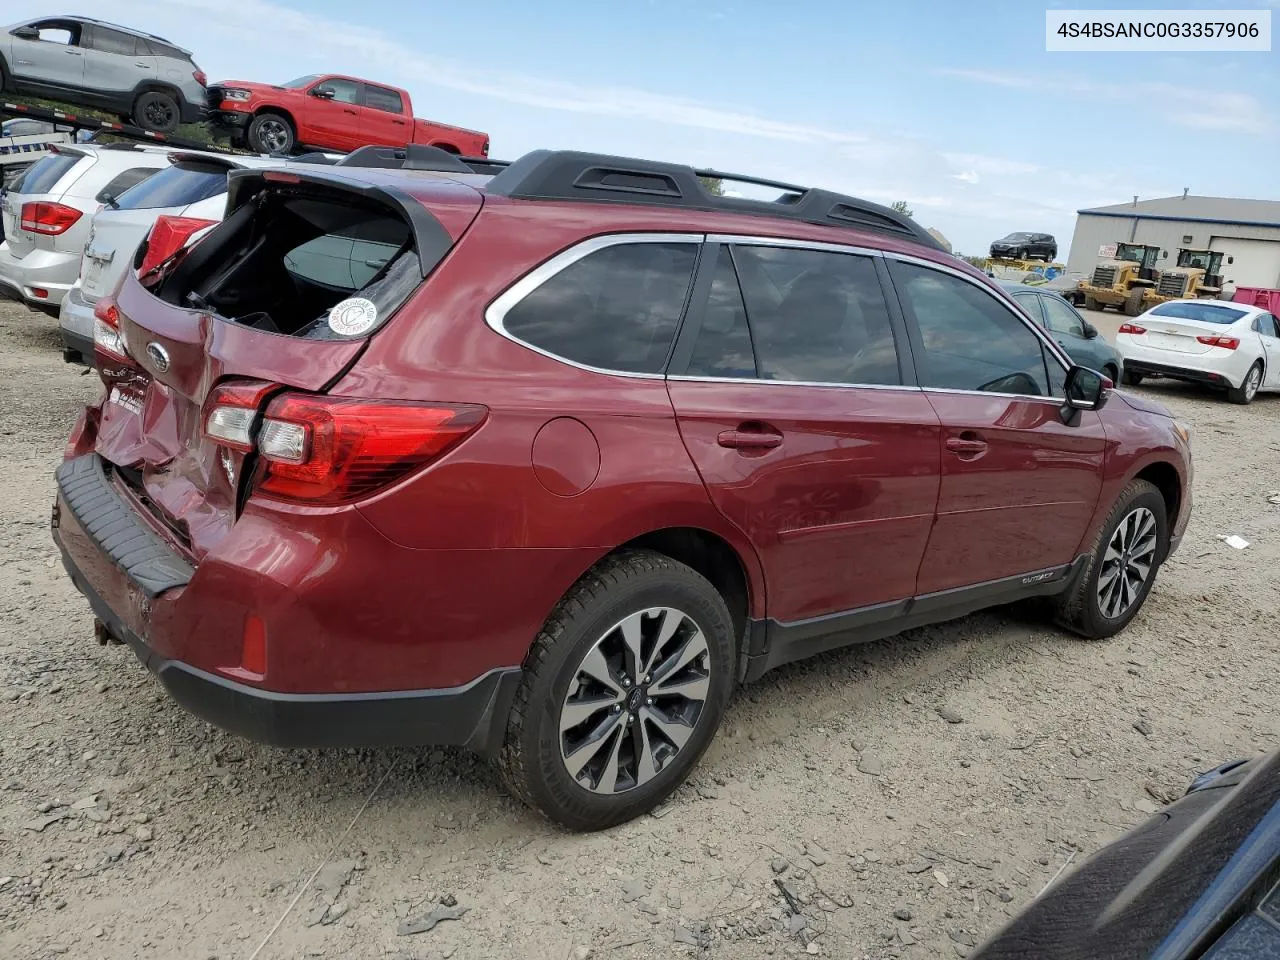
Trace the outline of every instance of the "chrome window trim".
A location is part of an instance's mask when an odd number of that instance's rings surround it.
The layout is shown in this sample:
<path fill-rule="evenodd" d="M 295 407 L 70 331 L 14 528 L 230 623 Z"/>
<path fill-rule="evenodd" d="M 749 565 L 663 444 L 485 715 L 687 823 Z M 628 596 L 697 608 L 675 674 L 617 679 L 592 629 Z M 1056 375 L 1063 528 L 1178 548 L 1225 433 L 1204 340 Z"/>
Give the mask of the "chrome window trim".
<path fill-rule="evenodd" d="M 591 237 L 564 250 L 539 265 L 511 285 L 486 308 L 484 315 L 485 322 L 492 330 L 506 339 L 545 357 L 578 369 L 601 374 L 638 379 L 664 380 L 665 373 L 636 372 L 597 367 L 581 363 L 539 347 L 516 336 L 507 330 L 504 322 L 507 313 L 533 291 L 567 268 L 595 252 L 617 245 L 641 243 L 685 243 L 702 246 L 706 239 L 705 234 L 675 233 L 646 233 L 607 234 Z M 691 274 L 690 285 L 695 280 Z"/>
<path fill-rule="evenodd" d="M 884 256 L 883 251 L 867 248 L 820 241 L 747 235 L 727 234 L 709 234 L 706 238 L 706 242 L 734 245 L 757 246 L 766 246 L 801 249 L 878 258 Z"/>
<path fill-rule="evenodd" d="M 923 388 L 916 385 L 896 384 L 882 384 L 789 380 L 780 380 L 757 378 L 723 377 L 679 375 L 670 375 L 665 378 L 673 382 L 691 382 L 724 383 L 746 385 L 823 387 L 846 389 L 863 389 L 923 392 Z"/>
<path fill-rule="evenodd" d="M 1011 309 L 992 293 L 988 286 L 963 271 L 926 259 L 890 251 L 884 251 L 885 258 L 932 269 L 961 279 L 981 290 L 1007 310 L 1047 348 L 1051 356 L 1059 362 L 1064 379 L 1072 365 L 1062 349 L 1030 317 L 1023 315 L 1019 309 Z M 1052 396 L 998 393 L 984 391 L 947 388 L 924 387 L 925 392 L 936 392 L 1009 397 L 1055 402 L 1060 406 L 1066 399 Z"/>

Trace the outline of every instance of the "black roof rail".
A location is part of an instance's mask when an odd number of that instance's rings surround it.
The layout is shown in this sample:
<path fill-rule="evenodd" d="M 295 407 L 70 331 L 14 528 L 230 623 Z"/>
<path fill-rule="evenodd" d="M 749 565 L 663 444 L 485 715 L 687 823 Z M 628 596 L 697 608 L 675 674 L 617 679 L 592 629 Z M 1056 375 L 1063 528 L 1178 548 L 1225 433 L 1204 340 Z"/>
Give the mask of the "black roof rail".
<path fill-rule="evenodd" d="M 878 204 L 825 190 L 662 162 L 573 151 L 538 150 L 531 152 L 503 169 L 486 185 L 486 192 L 518 199 L 625 203 L 740 213 L 798 220 L 819 225 L 859 229 L 899 236 L 937 250 L 945 250 L 935 238 L 911 218 Z M 703 186 L 699 176 L 763 186 L 783 191 L 784 196 L 774 202 L 716 195 Z"/>
<path fill-rule="evenodd" d="M 338 161 L 337 165 L 370 168 L 385 168 L 465 173 L 474 172 L 457 155 L 438 147 L 416 144 L 411 144 L 403 147 L 380 146 L 372 145 L 359 148 Z"/>
<path fill-rule="evenodd" d="M 510 166 L 512 161 L 495 160 L 484 157 L 460 156 L 459 159 L 470 168 L 472 172 L 484 175 L 495 175 Z"/>

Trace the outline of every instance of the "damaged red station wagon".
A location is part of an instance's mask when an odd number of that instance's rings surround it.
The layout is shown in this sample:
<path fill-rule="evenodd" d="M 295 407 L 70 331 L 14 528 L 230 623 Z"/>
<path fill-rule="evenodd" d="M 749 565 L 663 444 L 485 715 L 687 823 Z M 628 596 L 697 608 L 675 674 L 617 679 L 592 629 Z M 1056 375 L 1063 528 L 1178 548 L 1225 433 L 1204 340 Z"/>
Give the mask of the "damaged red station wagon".
<path fill-rule="evenodd" d="M 562 825 L 603 828 L 652 809 L 685 778 L 714 735 L 736 686 L 788 661 L 1025 597 L 1045 597 L 1061 623 L 1085 637 L 1108 637 L 1136 616 L 1192 510 L 1188 432 L 1164 410 L 1077 366 L 987 277 L 950 255 L 909 218 L 852 197 L 663 163 L 539 150 L 509 165 L 473 162 L 409 147 L 386 169 L 352 166 L 233 171 L 225 221 L 181 251 L 141 247 L 115 298 L 98 303 L 96 345 L 105 396 L 79 418 L 58 474 L 53 526 L 68 571 L 99 619 L 99 639 L 127 643 L 183 707 L 230 731 L 281 745 L 452 744 L 497 758 L 512 790 Z M 699 176 L 749 181 L 778 190 L 776 202 L 712 195 Z"/>

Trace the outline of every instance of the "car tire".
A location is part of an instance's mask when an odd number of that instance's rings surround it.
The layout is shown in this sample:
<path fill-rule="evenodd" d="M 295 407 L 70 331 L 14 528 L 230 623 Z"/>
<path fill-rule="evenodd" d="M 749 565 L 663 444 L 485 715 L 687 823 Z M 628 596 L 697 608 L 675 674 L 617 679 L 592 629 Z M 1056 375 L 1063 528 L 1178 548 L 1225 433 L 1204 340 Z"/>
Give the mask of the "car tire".
<path fill-rule="evenodd" d="M 1120 384 L 1120 373 L 1114 364 L 1105 364 L 1102 369 L 1102 372 L 1111 380 L 1113 384 Z"/>
<path fill-rule="evenodd" d="M 1144 374 L 1126 369 L 1122 376 L 1124 385 L 1133 386 L 1140 386 L 1144 379 Z"/>
<path fill-rule="evenodd" d="M 599 830 L 630 820 L 656 807 L 681 784 L 714 737 L 732 693 L 735 674 L 734 624 L 721 594 L 695 570 L 662 554 L 646 550 L 630 550 L 606 558 L 580 579 L 556 607 L 533 643 L 511 711 L 499 767 L 512 793 L 557 823 L 574 830 Z M 648 661 L 637 666 L 628 637 Z M 699 652 L 682 665 L 680 660 L 696 648 Z M 689 695 L 671 692 L 678 686 Z"/>
<path fill-rule="evenodd" d="M 1028 259 L 1028 250 L 1025 248 L 1020 248 L 1017 252 L 1017 259 L 1024 260 Z"/>
<path fill-rule="evenodd" d="M 1056 619 L 1061 625 L 1087 639 L 1104 639 L 1121 631 L 1137 614 L 1145 602 L 1168 551 L 1168 521 L 1164 499 L 1159 490 L 1147 480 L 1134 479 L 1121 493 L 1091 547 L 1085 567 L 1078 575 L 1068 593 L 1059 599 Z M 1142 573 L 1143 561 L 1148 564 L 1144 577 Z"/>
<path fill-rule="evenodd" d="M 171 94 L 160 91 L 148 90 L 139 95 L 134 105 L 133 122 L 147 131 L 166 134 L 175 131 L 181 122 L 181 114 L 178 102 Z"/>
<path fill-rule="evenodd" d="M 254 117 L 247 129 L 246 140 L 249 148 L 255 152 L 271 154 L 292 154 L 296 145 L 296 132 L 290 120 L 281 114 L 270 112 L 264 112 Z"/>
<path fill-rule="evenodd" d="M 1143 311 L 1143 292 L 1142 287 L 1130 292 L 1123 305 L 1123 311 L 1126 316 L 1133 317 L 1139 316 Z"/>
<path fill-rule="evenodd" d="M 1094 297 L 1086 295 L 1084 299 L 1084 305 L 1087 310 L 1102 312 L 1104 305 L 1094 298 Z"/>
<path fill-rule="evenodd" d="M 1255 397 L 1261 384 L 1263 373 L 1263 364 L 1260 359 L 1254 363 L 1244 377 L 1240 387 L 1229 387 L 1227 392 L 1228 400 L 1232 403 L 1242 405 L 1249 405 Z"/>

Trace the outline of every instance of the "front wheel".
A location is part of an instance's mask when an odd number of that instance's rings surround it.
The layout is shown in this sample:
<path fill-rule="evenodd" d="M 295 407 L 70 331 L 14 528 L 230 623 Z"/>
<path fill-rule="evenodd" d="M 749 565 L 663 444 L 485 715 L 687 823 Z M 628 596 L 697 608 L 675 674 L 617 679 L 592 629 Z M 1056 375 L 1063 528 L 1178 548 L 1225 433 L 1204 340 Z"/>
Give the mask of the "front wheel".
<path fill-rule="evenodd" d="M 1258 361 L 1250 368 L 1239 388 L 1229 387 L 1227 393 L 1229 401 L 1236 404 L 1245 405 L 1251 403 L 1261 386 L 1263 371 L 1262 361 Z"/>
<path fill-rule="evenodd" d="M 1168 549 L 1168 519 L 1163 495 L 1152 483 L 1136 478 L 1122 492 L 1096 539 L 1086 567 L 1070 590 L 1058 603 L 1057 619 L 1064 626 L 1088 639 L 1102 639 L 1118 633 L 1134 618 L 1146 600 Z"/>
<path fill-rule="evenodd" d="M 1144 381 L 1144 374 L 1126 369 L 1123 374 L 1123 384 L 1129 386 L 1138 386 Z"/>
<path fill-rule="evenodd" d="M 711 741 L 723 715 L 734 683 L 734 624 L 720 593 L 696 571 L 659 553 L 636 549 L 607 558 L 580 580 L 561 601 L 535 640 L 511 712 L 499 767 L 512 792 L 556 822 L 574 830 L 598 830 L 630 820 L 656 807 L 681 784 Z"/>
<path fill-rule="evenodd" d="M 1086 295 L 1084 301 L 1085 309 L 1093 311 L 1102 311 L 1105 306 L 1093 297 Z"/>
<path fill-rule="evenodd" d="M 255 117 L 250 123 L 246 133 L 246 139 L 250 149 L 256 152 L 271 154 L 291 154 L 296 142 L 296 136 L 293 126 L 287 118 L 275 113 L 265 112 Z"/>

